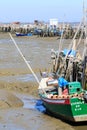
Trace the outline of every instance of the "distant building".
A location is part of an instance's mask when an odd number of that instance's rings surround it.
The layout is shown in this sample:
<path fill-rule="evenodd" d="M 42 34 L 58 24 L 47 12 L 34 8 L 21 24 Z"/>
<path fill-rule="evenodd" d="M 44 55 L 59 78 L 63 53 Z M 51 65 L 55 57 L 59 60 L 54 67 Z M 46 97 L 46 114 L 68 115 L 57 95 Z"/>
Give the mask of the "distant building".
<path fill-rule="evenodd" d="M 50 26 L 54 27 L 54 26 L 58 27 L 58 19 L 50 19 L 49 23 L 50 25 Z"/>

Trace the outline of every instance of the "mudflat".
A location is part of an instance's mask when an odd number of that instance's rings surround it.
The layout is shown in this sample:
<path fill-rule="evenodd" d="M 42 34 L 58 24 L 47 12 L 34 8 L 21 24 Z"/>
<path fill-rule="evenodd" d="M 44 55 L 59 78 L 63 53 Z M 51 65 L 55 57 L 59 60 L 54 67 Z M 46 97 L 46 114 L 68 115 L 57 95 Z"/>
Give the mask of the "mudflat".
<path fill-rule="evenodd" d="M 38 92 L 37 87 L 38 89 L 38 84 L 35 79 L 31 72 L 27 67 L 10 38 L 8 33 L 0 33 L 0 130 L 51 130 L 61 130 L 59 129 L 65 130 L 70 129 L 68 130 L 73 130 L 74 128 L 68 124 L 63 122 L 60 120 L 42 113 L 36 109 L 36 104 L 39 98 L 38 96 Z M 59 41 L 57 37 L 51 38 L 40 38 L 36 36 L 32 37 L 16 37 L 14 34 L 13 37 L 15 40 L 21 51 L 32 68 L 34 72 L 40 81 L 40 77 L 39 70 L 44 71 L 47 67 L 49 72 L 51 67 L 50 64 L 50 57 L 51 49 L 55 49 L 55 51 L 58 47 Z M 63 44 L 63 48 L 68 46 L 70 42 L 70 39 Z M 82 46 L 81 44 L 80 51 L 82 51 L 83 44 Z M 87 129 L 87 127 L 84 127 L 84 129 Z"/>

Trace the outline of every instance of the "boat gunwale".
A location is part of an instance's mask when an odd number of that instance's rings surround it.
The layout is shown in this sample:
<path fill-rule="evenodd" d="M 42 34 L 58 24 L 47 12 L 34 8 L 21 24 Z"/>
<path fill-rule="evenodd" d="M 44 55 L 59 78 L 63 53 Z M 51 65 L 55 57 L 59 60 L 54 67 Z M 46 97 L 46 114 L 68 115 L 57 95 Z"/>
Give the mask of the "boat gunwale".
<path fill-rule="evenodd" d="M 72 105 L 70 103 L 70 99 L 63 99 L 65 98 L 59 99 L 53 99 L 45 97 L 40 96 L 42 100 L 43 101 L 50 104 L 65 104 Z"/>

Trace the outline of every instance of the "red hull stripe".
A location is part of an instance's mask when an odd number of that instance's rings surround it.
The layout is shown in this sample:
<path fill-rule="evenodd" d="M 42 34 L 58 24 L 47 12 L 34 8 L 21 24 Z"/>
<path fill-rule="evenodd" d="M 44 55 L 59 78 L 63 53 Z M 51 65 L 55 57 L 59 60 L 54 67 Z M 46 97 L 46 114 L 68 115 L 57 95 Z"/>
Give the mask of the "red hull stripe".
<path fill-rule="evenodd" d="M 70 100 L 68 99 L 54 99 L 42 98 L 41 96 L 41 99 L 45 102 L 49 104 L 70 104 Z"/>

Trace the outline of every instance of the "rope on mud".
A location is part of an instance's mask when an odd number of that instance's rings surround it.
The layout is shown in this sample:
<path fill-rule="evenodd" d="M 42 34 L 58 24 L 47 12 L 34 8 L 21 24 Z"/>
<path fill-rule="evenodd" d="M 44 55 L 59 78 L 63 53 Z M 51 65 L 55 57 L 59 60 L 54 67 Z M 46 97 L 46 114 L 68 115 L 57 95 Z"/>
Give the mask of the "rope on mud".
<path fill-rule="evenodd" d="M 41 87 L 44 93 L 47 95 L 45 91 L 40 84 L 39 80 L 36 75 L 32 69 L 30 65 L 23 55 L 17 44 L 11 34 L 10 32 L 9 35 L 17 49 L 21 56 L 25 62 L 27 66 L 30 70 L 35 78 L 37 82 Z"/>
<path fill-rule="evenodd" d="M 10 37 L 12 40 L 18 51 L 25 62 L 27 66 L 30 70 L 35 78 L 38 84 L 39 84 L 39 80 L 36 75 L 32 69 L 30 65 L 23 55 L 19 48 L 17 44 L 13 38 L 11 34 L 12 33 L 9 33 Z"/>

